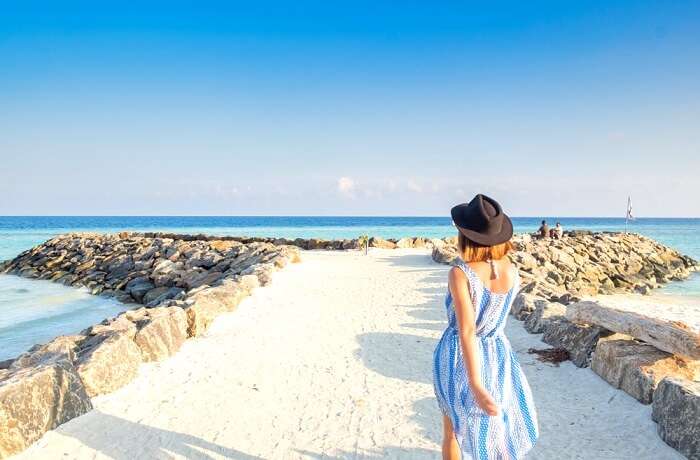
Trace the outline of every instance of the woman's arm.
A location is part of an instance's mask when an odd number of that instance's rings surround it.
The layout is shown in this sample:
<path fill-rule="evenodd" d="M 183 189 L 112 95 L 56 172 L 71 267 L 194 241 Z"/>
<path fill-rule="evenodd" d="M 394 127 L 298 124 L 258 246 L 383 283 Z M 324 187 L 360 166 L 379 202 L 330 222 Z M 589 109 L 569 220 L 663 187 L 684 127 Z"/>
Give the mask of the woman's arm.
<path fill-rule="evenodd" d="M 468 290 L 468 281 L 463 271 L 454 266 L 449 272 L 449 287 L 455 308 L 461 347 L 470 387 L 474 396 L 477 405 L 489 415 L 494 416 L 498 411 L 495 402 L 481 382 L 481 358 L 477 350 L 475 330 L 475 311 Z"/>

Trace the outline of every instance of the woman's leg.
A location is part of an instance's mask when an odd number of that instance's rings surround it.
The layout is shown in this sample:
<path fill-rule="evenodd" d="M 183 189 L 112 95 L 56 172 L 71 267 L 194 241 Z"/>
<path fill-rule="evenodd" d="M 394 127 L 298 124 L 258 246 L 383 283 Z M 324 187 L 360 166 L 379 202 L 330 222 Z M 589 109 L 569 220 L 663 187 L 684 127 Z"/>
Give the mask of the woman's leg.
<path fill-rule="evenodd" d="M 459 447 L 453 429 L 451 421 L 448 417 L 443 415 L 443 426 L 444 432 L 443 432 L 442 455 L 443 460 L 461 460 L 461 454 L 459 451 Z"/>

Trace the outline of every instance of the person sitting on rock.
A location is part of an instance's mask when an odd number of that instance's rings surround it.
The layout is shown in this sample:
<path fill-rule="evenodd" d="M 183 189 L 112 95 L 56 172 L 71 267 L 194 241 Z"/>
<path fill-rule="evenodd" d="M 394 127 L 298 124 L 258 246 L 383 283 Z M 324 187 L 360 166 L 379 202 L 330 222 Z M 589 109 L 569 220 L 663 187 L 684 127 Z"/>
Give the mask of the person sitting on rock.
<path fill-rule="evenodd" d="M 563 236 L 563 228 L 560 223 L 561 222 L 557 222 L 554 229 L 553 229 L 555 236 L 556 239 L 561 239 Z"/>
<path fill-rule="evenodd" d="M 549 235 L 549 228 L 546 222 L 546 220 L 542 220 L 541 225 L 537 232 L 538 236 L 543 239 L 548 237 Z"/>

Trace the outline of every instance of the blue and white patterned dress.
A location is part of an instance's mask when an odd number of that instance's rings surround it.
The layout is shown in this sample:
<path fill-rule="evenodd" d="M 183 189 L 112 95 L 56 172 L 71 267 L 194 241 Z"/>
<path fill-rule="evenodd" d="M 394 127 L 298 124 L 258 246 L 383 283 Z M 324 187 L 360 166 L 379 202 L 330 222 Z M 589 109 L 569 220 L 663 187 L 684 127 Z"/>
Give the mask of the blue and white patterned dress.
<path fill-rule="evenodd" d="M 464 460 L 491 460 L 520 459 L 532 448 L 538 436 L 537 418 L 531 391 L 508 339 L 503 335 L 508 312 L 519 288 L 519 276 L 516 275 L 513 287 L 505 294 L 492 293 L 468 265 L 460 260 L 457 266 L 463 270 L 469 282 L 471 300 L 475 306 L 477 346 L 480 358 L 482 383 L 494 399 L 499 408 L 498 416 L 489 416 L 477 406 L 470 389 L 461 348 L 453 301 L 449 289 L 445 303 L 447 311 L 448 325 L 434 352 L 434 389 L 441 412 L 450 418 Z"/>

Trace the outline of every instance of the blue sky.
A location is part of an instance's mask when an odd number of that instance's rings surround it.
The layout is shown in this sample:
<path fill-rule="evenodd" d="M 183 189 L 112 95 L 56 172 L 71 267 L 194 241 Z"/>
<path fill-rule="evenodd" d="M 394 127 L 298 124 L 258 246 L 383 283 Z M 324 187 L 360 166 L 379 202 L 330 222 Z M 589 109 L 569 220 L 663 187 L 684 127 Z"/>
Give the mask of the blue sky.
<path fill-rule="evenodd" d="M 0 17 L 0 214 L 341 215 L 440 215 L 479 191 L 496 197 L 512 215 L 608 216 L 622 214 L 629 193 L 640 216 L 700 216 L 700 2 L 346 2 L 167 2 L 128 6 L 123 2 L 4 2 Z"/>

